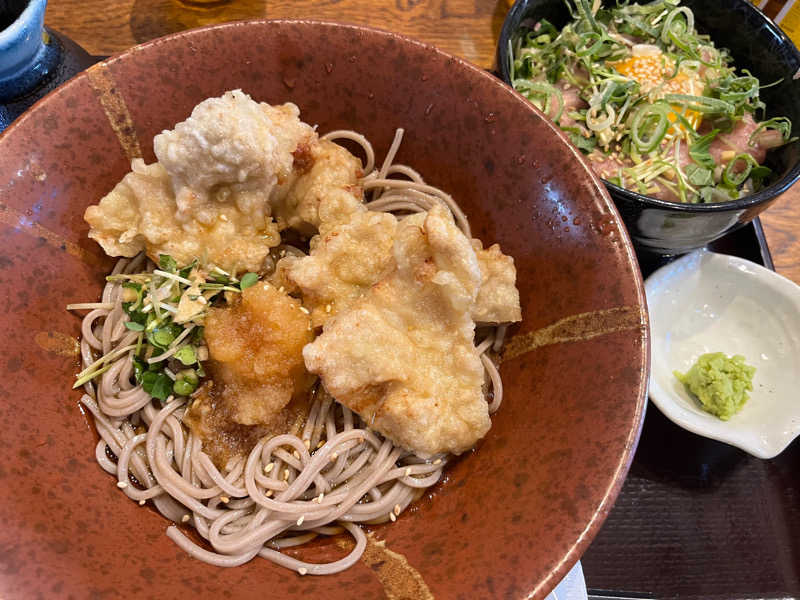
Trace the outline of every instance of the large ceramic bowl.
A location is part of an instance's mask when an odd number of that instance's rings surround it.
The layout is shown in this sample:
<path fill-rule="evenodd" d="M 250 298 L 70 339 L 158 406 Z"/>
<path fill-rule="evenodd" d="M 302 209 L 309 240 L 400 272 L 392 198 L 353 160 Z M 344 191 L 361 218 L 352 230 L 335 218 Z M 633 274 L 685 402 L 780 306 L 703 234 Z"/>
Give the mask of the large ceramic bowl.
<path fill-rule="evenodd" d="M 648 331 L 642 283 L 630 243 L 605 189 L 555 128 L 495 77 L 435 49 L 388 33 L 336 24 L 278 21 L 237 23 L 183 33 L 146 44 L 96 65 L 37 104 L 0 137 L 0 277 L 2 284 L 0 367 L 0 595 L 4 597 L 301 598 L 543 598 L 587 548 L 614 502 L 630 462 L 642 422 L 648 365 Z M 454 194 L 471 219 L 474 234 L 515 257 L 524 318 L 511 334 L 501 371 L 508 391 L 490 432 L 477 449 L 449 466 L 444 481 L 393 524 L 375 527 L 364 559 L 341 575 L 304 578 L 259 559 L 235 569 L 214 568 L 184 555 L 164 534 L 168 523 L 162 516 L 127 499 L 94 461 L 95 434 L 70 388 L 77 365 L 75 346 L 80 320 L 63 309 L 67 303 L 97 297 L 112 263 L 88 237 L 83 210 L 103 195 L 129 170 L 131 156 L 153 161 L 153 135 L 185 118 L 197 102 L 238 87 L 271 104 L 292 100 L 321 131 L 351 127 L 369 135 L 379 153 L 385 153 L 398 126 L 407 128 L 398 160 L 413 165 L 431 182 Z M 335 538 L 290 551 L 313 562 L 343 554 Z"/>
<path fill-rule="evenodd" d="M 676 254 L 696 249 L 748 223 L 773 203 L 800 178 L 800 140 L 769 152 L 766 163 L 775 175 L 770 184 L 758 192 L 733 201 L 709 204 L 684 204 L 661 200 L 634 192 L 605 181 L 637 248 L 657 253 Z M 794 76 L 800 71 L 800 53 L 789 38 L 765 15 L 746 0 L 727 0 L 723 2 L 709 2 L 705 0 L 682 0 L 681 4 L 693 9 L 697 30 L 710 35 L 716 46 L 730 49 L 736 67 L 749 70 L 764 84 L 781 81 L 778 85 L 761 90 L 761 97 L 767 105 L 767 117 L 786 116 L 793 122 L 792 136 L 800 136 L 800 80 Z M 564 24 L 570 19 L 565 0 L 517 0 L 507 16 L 502 29 L 497 50 L 498 67 L 504 80 L 510 84 L 508 42 L 518 36 L 523 23 L 534 23 L 545 17 L 557 26 Z"/>

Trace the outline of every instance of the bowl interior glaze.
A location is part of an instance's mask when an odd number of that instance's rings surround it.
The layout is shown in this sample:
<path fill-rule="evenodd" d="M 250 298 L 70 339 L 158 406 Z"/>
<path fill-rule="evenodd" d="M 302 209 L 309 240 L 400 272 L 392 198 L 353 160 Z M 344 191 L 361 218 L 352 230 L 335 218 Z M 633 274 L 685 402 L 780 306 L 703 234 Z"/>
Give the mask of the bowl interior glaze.
<path fill-rule="evenodd" d="M 734 201 L 710 204 L 684 204 L 660 200 L 634 192 L 604 181 L 620 212 L 637 249 L 666 254 L 682 253 L 700 247 L 748 223 L 771 204 L 800 178 L 800 139 L 768 153 L 766 164 L 774 171 L 770 184 L 758 192 Z M 746 0 L 732 0 L 720 3 L 701 0 L 682 0 L 681 4 L 693 9 L 697 30 L 710 35 L 716 46 L 729 49 L 738 70 L 747 69 L 760 79 L 762 85 L 779 82 L 762 90 L 760 94 L 767 106 L 766 117 L 787 116 L 792 122 L 792 137 L 800 137 L 800 80 L 794 77 L 800 70 L 800 53 L 790 39 L 765 15 Z M 544 17 L 558 27 L 567 23 L 569 16 L 564 0 L 518 0 L 508 14 L 502 29 L 497 52 L 498 69 L 504 81 L 509 82 L 508 39 L 516 39 L 522 24 L 533 24 Z"/>
<path fill-rule="evenodd" d="M 434 48 L 391 34 L 359 27 L 301 21 L 258 21 L 229 24 L 177 34 L 133 49 L 94 66 L 38 103 L 0 137 L 0 277 L 5 301 L 0 321 L 6 342 L 0 350 L 0 423 L 5 431 L 0 441 L 0 594 L 4 597 L 114 597 L 122 590 L 131 597 L 231 597 L 426 598 L 544 597 L 585 550 L 611 507 L 630 463 L 643 417 L 648 361 L 648 330 L 642 282 L 629 240 L 606 191 L 556 129 L 494 77 Z M 445 479 L 390 526 L 374 526 L 365 558 L 346 572 L 328 577 L 302 577 L 260 560 L 226 571 L 185 556 L 165 535 L 165 518 L 128 500 L 94 461 L 95 435 L 70 386 L 78 364 L 76 348 L 80 319 L 64 310 L 66 303 L 96 299 L 112 263 L 88 237 L 82 211 L 111 189 L 140 154 L 152 162 L 152 136 L 186 117 L 198 101 L 241 87 L 259 101 L 297 103 L 303 119 L 324 131 L 351 127 L 369 136 L 381 157 L 399 126 L 407 130 L 398 160 L 414 166 L 428 181 L 452 193 L 471 220 L 474 235 L 515 257 L 524 321 L 510 331 L 511 339 L 501 370 L 507 386 L 505 400 L 486 439 L 447 469 Z M 310 561 L 340 557 L 348 539 L 333 538 L 291 552 Z"/>

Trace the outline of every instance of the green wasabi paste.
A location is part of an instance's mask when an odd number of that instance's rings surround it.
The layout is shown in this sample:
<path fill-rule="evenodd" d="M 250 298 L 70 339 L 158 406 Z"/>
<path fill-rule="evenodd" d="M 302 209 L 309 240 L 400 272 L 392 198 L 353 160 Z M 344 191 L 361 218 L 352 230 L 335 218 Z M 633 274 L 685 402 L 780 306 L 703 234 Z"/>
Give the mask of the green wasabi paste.
<path fill-rule="evenodd" d="M 703 409 L 723 420 L 727 420 L 740 410 L 749 397 L 747 392 L 752 390 L 752 377 L 757 369 L 746 364 L 744 356 L 738 355 L 728 358 L 723 352 L 702 354 L 686 374 L 674 371 L 675 375 L 699 401 Z"/>

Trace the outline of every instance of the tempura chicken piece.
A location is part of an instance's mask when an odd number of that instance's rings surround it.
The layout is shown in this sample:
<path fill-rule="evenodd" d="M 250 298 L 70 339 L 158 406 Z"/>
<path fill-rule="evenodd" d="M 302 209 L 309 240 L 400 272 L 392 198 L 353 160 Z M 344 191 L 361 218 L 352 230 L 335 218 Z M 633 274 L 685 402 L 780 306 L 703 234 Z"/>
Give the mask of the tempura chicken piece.
<path fill-rule="evenodd" d="M 312 309 L 312 322 L 315 327 L 323 325 L 326 320 L 349 306 L 396 267 L 392 249 L 397 230 L 397 219 L 390 214 L 367 211 L 353 214 L 348 222 L 333 228 L 327 234 L 314 237 L 309 256 L 301 258 L 293 257 L 280 261 L 276 270 L 276 280 L 290 290 L 297 286 L 303 294 L 305 305 Z M 481 274 L 481 286 L 471 314 L 475 322 L 494 323 L 521 321 L 519 294 L 515 285 L 516 275 L 513 258 L 503 254 L 497 244 L 484 250 L 480 241 L 473 238 L 472 244 L 477 256 Z"/>
<path fill-rule="evenodd" d="M 89 236 L 97 241 L 109 256 L 134 256 L 143 250 L 157 263 L 159 254 L 169 254 L 181 265 L 189 265 L 196 257 L 204 264 L 213 264 L 229 271 L 259 271 L 270 246 L 278 245 L 280 238 L 275 223 L 268 219 L 253 223 L 250 215 L 243 213 L 232 203 L 220 204 L 217 208 L 217 217 L 209 225 L 194 221 L 180 223 L 176 218 L 176 204 L 168 175 L 160 164 L 145 165 L 141 159 L 135 159 L 131 171 L 99 204 L 87 208 L 84 217 L 90 226 Z"/>
<path fill-rule="evenodd" d="M 381 433 L 397 444 L 423 456 L 430 456 L 442 452 L 461 453 L 472 447 L 490 428 L 488 406 L 481 391 L 484 378 L 482 365 L 473 343 L 474 325 L 470 313 L 475 301 L 481 277 L 477 258 L 469 240 L 456 227 L 451 217 L 443 208 L 436 206 L 428 212 L 411 216 L 399 223 L 394 249 L 396 269 L 346 310 L 326 322 L 323 334 L 302 350 L 307 368 L 320 376 L 327 391 L 338 401 L 358 413 L 369 427 Z"/>
<path fill-rule="evenodd" d="M 98 205 L 86 209 L 85 217 L 91 228 L 89 234 L 112 256 L 132 256 L 144 249 L 155 261 L 160 253 L 171 254 L 179 264 L 188 264 L 196 257 L 204 264 L 214 264 L 228 271 L 259 270 L 270 247 L 280 243 L 277 227 L 271 218 L 270 197 L 281 185 L 294 178 L 295 152 L 317 142 L 317 137 L 312 128 L 299 120 L 299 111 L 294 104 L 275 106 L 256 102 L 238 89 L 197 104 L 189 118 L 155 137 L 154 147 L 159 163 L 147 166 L 140 160 L 133 161 L 132 170 Z"/>
<path fill-rule="evenodd" d="M 319 140 L 314 143 L 299 148 L 295 156 L 297 165 L 296 177 L 274 193 L 272 198 L 273 212 L 280 229 L 292 228 L 310 236 L 318 232 L 323 234 L 337 225 L 347 222 L 352 214 L 366 210 L 363 204 L 363 191 L 358 181 L 363 175 L 361 162 L 344 148 L 328 140 Z"/>
<path fill-rule="evenodd" d="M 311 127 L 300 120 L 297 106 L 290 103 L 278 106 L 255 102 L 240 90 L 233 90 L 218 98 L 209 98 L 196 106 L 187 120 L 177 124 L 173 130 L 166 130 L 154 137 L 154 151 L 159 162 L 168 172 L 175 192 L 177 208 L 176 218 L 182 222 L 194 220 L 207 224 L 215 218 L 216 204 L 230 200 L 227 194 L 232 194 L 239 209 L 250 216 L 255 223 L 270 215 L 269 196 L 277 185 L 288 180 L 292 174 L 295 150 L 316 141 L 316 135 Z"/>
<path fill-rule="evenodd" d="M 521 321 L 521 311 L 519 293 L 516 284 L 516 271 L 513 258 L 502 253 L 497 243 L 484 250 L 480 240 L 472 238 L 472 245 L 477 257 L 481 273 L 481 283 L 475 305 L 472 311 L 472 317 L 476 322 L 489 323 L 506 323 Z"/>
<path fill-rule="evenodd" d="M 309 256 L 288 261 L 289 265 L 286 276 L 302 290 L 305 305 L 311 309 L 313 326 L 322 325 L 326 319 L 349 307 L 353 302 L 368 291 L 370 287 L 390 273 L 395 267 L 392 251 L 398 219 L 388 213 L 365 211 L 353 214 L 348 222 L 338 226 L 314 239 L 313 247 Z"/>
<path fill-rule="evenodd" d="M 227 308 L 210 308 L 205 320 L 205 334 L 210 360 L 205 364 L 214 384 L 203 388 L 187 413 L 186 421 L 210 448 L 232 444 L 241 448 L 256 441 L 268 432 L 273 435 L 287 432 L 291 424 L 307 414 L 307 396 L 314 379 L 305 368 L 301 349 L 313 339 L 309 316 L 301 308 L 300 302 L 267 283 L 260 282 L 243 290 L 240 300 Z"/>

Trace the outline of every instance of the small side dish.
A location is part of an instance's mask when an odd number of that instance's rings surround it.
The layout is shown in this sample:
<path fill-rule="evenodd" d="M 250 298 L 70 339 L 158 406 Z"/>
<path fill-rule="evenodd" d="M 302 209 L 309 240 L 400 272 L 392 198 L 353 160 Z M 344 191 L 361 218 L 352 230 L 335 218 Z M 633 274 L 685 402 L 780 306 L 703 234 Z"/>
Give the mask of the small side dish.
<path fill-rule="evenodd" d="M 527 33 L 516 38 L 516 47 L 510 48 L 510 77 L 514 87 L 536 105 L 566 132 L 575 146 L 586 154 L 595 172 L 612 184 L 660 199 L 685 203 L 713 203 L 737 199 L 759 190 L 772 172 L 763 164 L 768 151 L 791 141 L 791 121 L 781 116 L 767 119 L 759 90 L 779 82 L 761 81 L 745 69 L 737 69 L 727 51 L 696 30 L 692 11 L 677 0 L 657 0 L 643 5 L 623 3 L 603 7 L 599 1 L 565 0 L 573 19 L 560 30 L 544 18 L 529 25 Z"/>
<path fill-rule="evenodd" d="M 678 259 L 652 273 L 645 283 L 652 335 L 651 358 L 652 366 L 649 389 L 650 399 L 662 413 L 679 426 L 697 434 L 731 444 L 759 458 L 770 458 L 777 455 L 800 434 L 800 405 L 797 401 L 797 390 L 800 383 L 800 286 L 770 270 L 741 258 L 699 250 Z M 695 387 L 713 393 L 726 389 L 720 379 L 731 376 L 737 382 L 729 389 L 731 398 L 745 390 L 746 366 L 717 358 L 715 351 L 722 348 L 730 355 L 742 355 L 757 374 L 753 379 L 748 401 L 726 421 L 708 412 L 674 374 L 674 370 L 686 373 L 700 385 Z M 692 376 L 692 365 L 700 359 L 701 364 Z"/>

